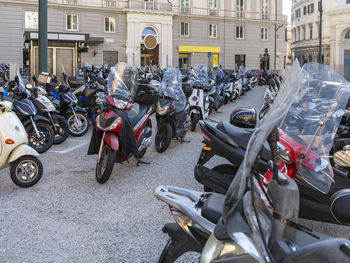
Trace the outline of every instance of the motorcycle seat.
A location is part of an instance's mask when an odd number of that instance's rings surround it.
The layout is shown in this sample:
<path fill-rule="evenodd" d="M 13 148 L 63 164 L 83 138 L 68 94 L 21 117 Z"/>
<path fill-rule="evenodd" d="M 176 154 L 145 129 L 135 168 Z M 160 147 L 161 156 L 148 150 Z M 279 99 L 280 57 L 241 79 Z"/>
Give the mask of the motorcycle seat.
<path fill-rule="evenodd" d="M 130 123 L 132 128 L 134 128 L 136 125 L 142 118 L 146 113 L 148 109 L 148 106 L 144 105 L 138 104 L 138 110 L 137 114 L 133 109 L 128 110 L 127 112 Z"/>
<path fill-rule="evenodd" d="M 237 143 L 240 148 L 245 149 L 246 149 L 251 136 L 252 136 L 254 129 L 242 128 L 233 125 L 228 122 L 222 122 L 217 125 L 218 129 L 223 132 L 227 134 L 233 141 Z M 268 144 L 266 142 L 260 154 L 260 155 L 263 160 L 267 161 L 272 159 L 272 155 Z"/>
<path fill-rule="evenodd" d="M 203 205 L 202 208 L 201 215 L 208 220 L 213 223 L 217 224 L 217 223 L 222 216 L 223 212 L 224 203 L 225 199 L 225 195 L 214 193 L 213 193 L 205 200 Z"/>

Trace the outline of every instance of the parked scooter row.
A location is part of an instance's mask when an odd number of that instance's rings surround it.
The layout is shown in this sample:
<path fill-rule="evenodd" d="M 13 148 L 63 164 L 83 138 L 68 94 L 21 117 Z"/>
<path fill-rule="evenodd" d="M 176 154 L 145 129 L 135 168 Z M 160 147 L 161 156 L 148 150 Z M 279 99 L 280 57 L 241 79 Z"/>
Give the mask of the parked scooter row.
<path fill-rule="evenodd" d="M 330 152 L 350 94 L 350 86 L 341 76 L 326 66 L 314 63 L 308 64 L 301 70 L 296 62 L 283 83 L 280 91 L 266 116 L 256 126 L 257 114 L 253 109 L 236 109 L 231 116 L 231 124 L 226 122 L 217 124 L 201 123 L 201 129 L 205 144 L 199 160 L 199 165 L 204 164 L 213 154 L 223 156 L 234 165 L 206 174 L 197 167 L 196 179 L 206 187 L 226 195 L 208 192 L 198 192 L 181 188 L 160 186 L 155 191 L 156 197 L 168 205 L 176 223 L 166 224 L 163 230 L 170 238 L 163 251 L 158 262 L 173 262 L 189 250 L 201 253 L 200 262 L 350 262 L 349 241 L 344 239 L 338 239 L 315 232 L 299 224 L 297 216 L 327 222 L 349 224 L 350 216 L 347 207 L 350 197 L 350 191 L 344 188 L 344 181 L 339 181 L 330 165 L 330 158 L 338 165 L 344 164 L 345 156 L 350 155 L 346 147 L 334 153 L 334 157 L 328 157 Z M 316 114 L 310 103 L 324 103 L 324 107 L 316 106 L 321 114 Z M 312 85 L 314 79 L 319 80 L 319 85 Z M 296 114 L 303 117 L 295 121 Z"/>

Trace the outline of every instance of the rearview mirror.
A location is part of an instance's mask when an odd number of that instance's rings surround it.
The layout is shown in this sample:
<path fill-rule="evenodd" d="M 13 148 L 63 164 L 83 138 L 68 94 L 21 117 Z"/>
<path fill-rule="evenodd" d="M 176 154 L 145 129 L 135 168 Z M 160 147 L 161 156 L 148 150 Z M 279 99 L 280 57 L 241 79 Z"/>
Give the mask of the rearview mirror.
<path fill-rule="evenodd" d="M 238 107 L 233 110 L 233 111 L 230 116 L 230 123 L 235 126 L 243 128 L 255 128 L 257 121 L 257 114 L 255 108 Z"/>

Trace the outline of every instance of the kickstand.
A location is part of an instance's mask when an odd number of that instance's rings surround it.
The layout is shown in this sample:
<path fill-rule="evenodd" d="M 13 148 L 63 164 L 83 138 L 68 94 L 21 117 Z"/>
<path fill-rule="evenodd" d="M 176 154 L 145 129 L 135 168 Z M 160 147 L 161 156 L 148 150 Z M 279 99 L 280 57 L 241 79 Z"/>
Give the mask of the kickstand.
<path fill-rule="evenodd" d="M 181 143 L 190 143 L 190 141 L 186 140 L 185 141 L 182 137 L 180 140 Z"/>
<path fill-rule="evenodd" d="M 138 158 L 137 159 L 137 164 L 135 165 L 139 166 L 141 164 L 145 164 L 149 165 L 151 163 L 147 162 L 146 162 Z"/>

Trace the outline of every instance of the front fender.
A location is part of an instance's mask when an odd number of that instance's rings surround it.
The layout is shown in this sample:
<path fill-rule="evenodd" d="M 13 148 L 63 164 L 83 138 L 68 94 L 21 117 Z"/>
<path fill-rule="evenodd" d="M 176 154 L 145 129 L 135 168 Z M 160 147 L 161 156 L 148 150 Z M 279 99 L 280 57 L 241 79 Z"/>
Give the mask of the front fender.
<path fill-rule="evenodd" d="M 29 155 L 32 156 L 39 156 L 39 153 L 37 152 L 31 147 L 25 144 L 20 144 L 22 145 L 17 146 L 11 153 L 8 159 L 8 163 L 14 162 L 16 160 L 23 156 Z"/>
<path fill-rule="evenodd" d="M 54 120 L 65 119 L 63 116 L 56 114 L 51 114 L 52 119 Z"/>
<path fill-rule="evenodd" d="M 114 133 L 108 132 L 105 134 L 104 141 L 104 142 L 108 144 L 113 150 L 118 151 L 119 147 L 119 139 L 117 135 Z"/>
<path fill-rule="evenodd" d="M 45 124 L 51 125 L 51 123 L 48 119 L 44 117 L 39 115 L 34 115 L 36 116 L 32 116 L 32 117 L 35 123 L 36 122 L 41 121 L 47 123 Z M 31 123 L 31 119 L 30 118 L 26 118 L 23 122 L 23 126 L 25 127 Z"/>
<path fill-rule="evenodd" d="M 79 106 L 75 106 L 73 107 L 75 112 L 78 112 L 85 113 L 86 115 L 87 111 L 85 109 Z M 66 115 L 70 114 L 71 112 L 72 114 L 72 109 L 70 108 L 66 111 Z"/>

